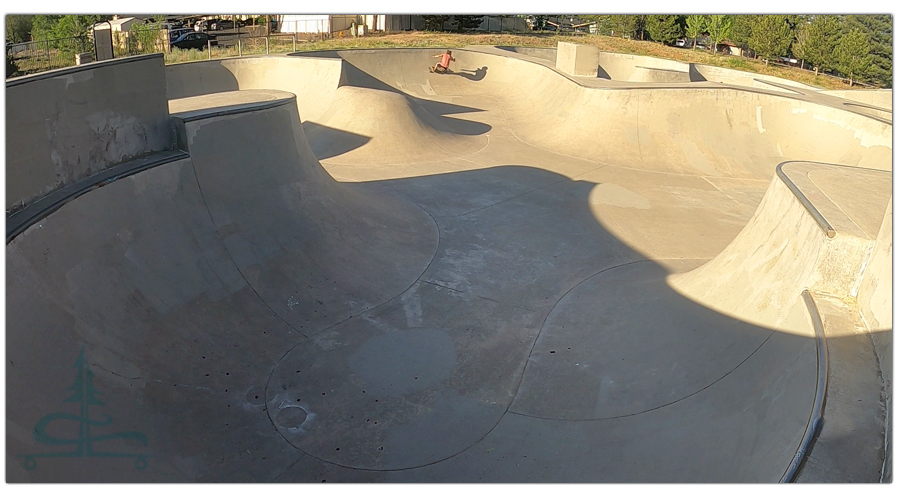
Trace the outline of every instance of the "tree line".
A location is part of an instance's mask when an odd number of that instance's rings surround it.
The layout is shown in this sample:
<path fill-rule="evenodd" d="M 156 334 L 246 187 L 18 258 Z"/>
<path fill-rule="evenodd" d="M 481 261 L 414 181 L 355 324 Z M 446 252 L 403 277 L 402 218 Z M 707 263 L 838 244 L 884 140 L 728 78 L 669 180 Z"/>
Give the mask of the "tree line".
<path fill-rule="evenodd" d="M 445 24 L 449 21 L 457 32 L 462 32 L 466 30 L 472 30 L 476 29 L 482 24 L 484 16 L 480 15 L 422 15 L 424 29 L 428 31 L 442 31 Z"/>
<path fill-rule="evenodd" d="M 712 51 L 716 51 L 724 41 L 730 41 L 745 51 L 751 50 L 767 63 L 780 57 L 792 57 L 798 59 L 803 67 L 808 66 L 818 72 L 837 72 L 850 79 L 852 85 L 854 79 L 862 79 L 888 87 L 892 87 L 892 20 L 890 15 L 596 15 L 581 17 L 597 23 L 599 33 L 628 38 L 654 41 L 670 45 L 685 36 L 695 44 L 698 38 L 706 37 Z"/>
<path fill-rule="evenodd" d="M 706 37 L 713 52 L 725 41 L 730 41 L 744 50 L 751 50 L 767 62 L 782 57 L 794 57 L 818 72 L 838 72 L 852 81 L 862 79 L 888 87 L 892 87 L 892 15 L 592 15 L 578 17 L 596 23 L 598 33 L 670 44 L 683 37 L 690 39 L 695 47 L 697 38 Z M 6 43 L 85 36 L 93 24 L 111 19 L 109 15 L 6 15 Z M 484 16 L 472 15 L 424 15 L 423 22 L 426 30 L 441 31 L 448 21 L 459 32 L 479 28 Z M 542 19 L 550 16 L 534 16 Z"/>
<path fill-rule="evenodd" d="M 112 19 L 112 15 L 6 15 L 6 43 L 18 43 L 36 40 L 60 39 L 86 36 L 94 24 Z"/>

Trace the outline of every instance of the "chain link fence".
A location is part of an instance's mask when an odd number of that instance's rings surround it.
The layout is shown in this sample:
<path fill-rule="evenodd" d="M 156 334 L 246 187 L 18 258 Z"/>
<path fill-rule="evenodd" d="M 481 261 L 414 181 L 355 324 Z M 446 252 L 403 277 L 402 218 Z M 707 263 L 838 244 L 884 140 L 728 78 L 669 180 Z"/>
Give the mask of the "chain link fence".
<path fill-rule="evenodd" d="M 7 68 L 6 73 L 7 78 L 72 66 L 76 64 L 76 54 L 93 53 L 94 49 L 92 38 L 86 36 L 69 38 L 26 42 L 6 45 Z"/>
<path fill-rule="evenodd" d="M 34 41 L 6 45 L 6 54 L 7 64 L 6 77 L 8 78 L 68 67 L 78 64 L 77 54 L 86 54 L 90 55 L 82 62 L 88 62 L 96 59 L 94 40 L 89 34 L 77 37 Z M 112 32 L 112 47 L 113 57 L 121 57 L 164 52 L 168 52 L 169 42 L 166 30 L 154 29 L 136 29 L 129 32 Z"/>
<path fill-rule="evenodd" d="M 290 53 L 296 51 L 299 44 L 320 39 L 321 34 L 307 33 L 293 34 L 289 33 L 258 36 L 244 36 L 243 34 L 235 36 L 221 36 L 209 41 L 206 47 L 202 49 L 186 49 L 172 48 L 166 55 L 166 64 L 195 61 L 258 55 Z"/>

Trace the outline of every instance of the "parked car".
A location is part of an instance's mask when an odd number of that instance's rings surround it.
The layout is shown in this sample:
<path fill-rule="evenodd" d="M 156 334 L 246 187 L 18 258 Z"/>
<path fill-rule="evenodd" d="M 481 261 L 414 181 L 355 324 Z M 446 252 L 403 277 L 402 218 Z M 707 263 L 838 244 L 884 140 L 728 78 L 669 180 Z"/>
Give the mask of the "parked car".
<path fill-rule="evenodd" d="M 170 43 L 170 48 L 189 49 L 197 49 L 202 50 L 207 47 L 207 41 L 211 45 L 217 45 L 218 43 L 214 38 L 207 34 L 202 32 L 189 32 L 181 35 L 174 41 Z"/>
<path fill-rule="evenodd" d="M 194 30 L 198 32 L 204 32 L 210 30 L 215 30 L 215 24 L 221 21 L 220 19 L 210 19 L 208 20 L 198 20 L 194 26 Z"/>
<path fill-rule="evenodd" d="M 176 41 L 180 37 L 185 34 L 194 32 L 194 30 L 190 28 L 176 28 L 169 30 L 169 39 L 170 43 Z"/>
<path fill-rule="evenodd" d="M 214 31 L 229 29 L 234 29 L 235 25 L 234 21 L 228 20 L 219 20 L 210 24 L 210 29 Z"/>

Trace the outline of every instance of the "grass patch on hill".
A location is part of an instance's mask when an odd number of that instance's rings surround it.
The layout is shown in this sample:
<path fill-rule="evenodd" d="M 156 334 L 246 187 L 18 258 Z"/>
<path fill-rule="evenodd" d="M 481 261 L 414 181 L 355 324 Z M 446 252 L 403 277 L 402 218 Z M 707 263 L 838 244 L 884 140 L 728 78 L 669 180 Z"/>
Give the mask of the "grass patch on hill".
<path fill-rule="evenodd" d="M 763 61 L 736 56 L 713 54 L 706 50 L 671 47 L 659 43 L 598 35 L 570 36 L 559 36 L 552 34 L 474 34 L 415 32 L 375 34 L 364 37 L 339 37 L 318 41 L 297 41 L 297 52 L 327 50 L 393 48 L 459 48 L 469 45 L 500 45 L 538 47 L 555 47 L 559 40 L 594 45 L 602 51 L 647 56 L 714 66 L 783 78 L 825 89 L 846 89 L 850 86 L 842 79 L 821 74 L 816 76 L 813 72 L 797 68 L 771 65 L 767 66 Z M 167 54 L 166 60 L 168 64 L 208 58 L 207 54 L 196 51 L 180 51 L 176 54 Z M 237 50 L 219 50 L 213 49 L 212 58 L 237 56 Z M 260 53 L 258 46 L 244 51 L 244 55 Z M 274 52 L 284 52 L 286 48 L 282 41 Z M 198 54 L 184 54 L 184 52 L 198 52 Z"/>

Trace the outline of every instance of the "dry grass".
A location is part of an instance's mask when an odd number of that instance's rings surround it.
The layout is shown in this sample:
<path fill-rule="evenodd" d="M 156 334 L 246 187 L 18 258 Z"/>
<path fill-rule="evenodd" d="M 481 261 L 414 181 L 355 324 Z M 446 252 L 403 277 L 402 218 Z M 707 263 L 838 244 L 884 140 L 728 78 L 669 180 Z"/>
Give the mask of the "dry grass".
<path fill-rule="evenodd" d="M 713 54 L 707 51 L 687 49 L 666 46 L 659 43 L 595 35 L 573 36 L 559 36 L 552 34 L 469 34 L 416 32 L 404 32 L 391 34 L 377 34 L 359 38 L 339 37 L 316 41 L 297 41 L 297 51 L 391 48 L 458 48 L 470 45 L 498 45 L 540 47 L 555 47 L 558 41 L 568 41 L 594 45 L 604 51 L 649 56 L 726 68 L 783 78 L 827 89 L 847 89 L 850 85 L 841 79 L 791 67 L 765 65 L 763 61 L 734 56 Z M 176 50 L 166 56 L 166 64 L 208 59 L 206 51 L 186 50 Z M 265 54 L 264 39 L 259 38 L 246 40 L 242 51 L 242 55 Z M 270 53 L 285 53 L 293 50 L 292 39 L 286 38 L 273 39 L 270 43 Z M 224 48 L 213 47 L 211 58 L 233 57 L 238 56 L 237 47 Z"/>
<path fill-rule="evenodd" d="M 827 89 L 846 89 L 850 86 L 839 78 L 823 75 L 816 76 L 813 72 L 797 68 L 766 65 L 763 61 L 734 56 L 713 54 L 707 51 L 687 49 L 666 46 L 659 43 L 596 35 L 574 36 L 558 36 L 550 34 L 468 34 L 406 32 L 395 34 L 376 35 L 359 38 L 334 38 L 321 41 L 298 44 L 298 51 L 408 47 L 460 48 L 469 45 L 500 45 L 542 47 L 555 47 L 558 41 L 568 41 L 594 45 L 604 51 L 649 56 L 721 67 L 783 78 Z"/>

